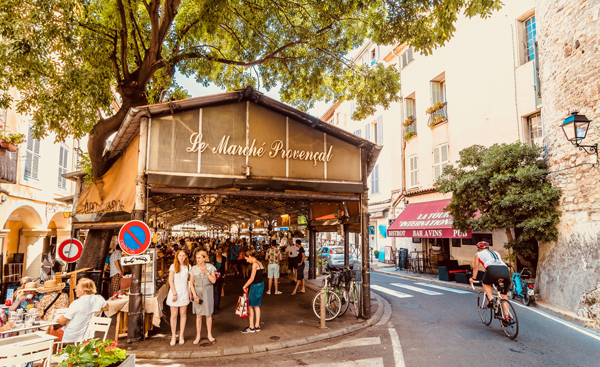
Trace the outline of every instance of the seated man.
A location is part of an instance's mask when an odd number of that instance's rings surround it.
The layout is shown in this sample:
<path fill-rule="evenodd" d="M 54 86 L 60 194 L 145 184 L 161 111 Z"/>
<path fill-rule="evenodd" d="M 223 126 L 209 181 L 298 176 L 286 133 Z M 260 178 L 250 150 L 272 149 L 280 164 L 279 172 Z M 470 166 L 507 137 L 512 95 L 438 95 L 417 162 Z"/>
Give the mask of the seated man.
<path fill-rule="evenodd" d="M 92 317 L 93 313 L 101 311 L 108 311 L 109 307 L 106 301 L 100 295 L 96 295 L 96 288 L 95 284 L 91 279 L 83 278 L 79 280 L 75 291 L 78 298 L 68 308 L 65 314 L 59 318 L 58 323 L 64 326 L 63 329 L 64 334 L 62 340 L 65 343 L 80 341 L 84 338 L 87 326 Z"/>
<path fill-rule="evenodd" d="M 16 301 L 12 305 L 8 311 L 15 311 L 18 309 L 22 309 L 23 311 L 27 311 L 30 304 L 32 307 L 39 308 L 40 295 L 37 291 L 37 284 L 34 282 L 29 282 L 22 288 L 15 293 L 18 293 Z"/>

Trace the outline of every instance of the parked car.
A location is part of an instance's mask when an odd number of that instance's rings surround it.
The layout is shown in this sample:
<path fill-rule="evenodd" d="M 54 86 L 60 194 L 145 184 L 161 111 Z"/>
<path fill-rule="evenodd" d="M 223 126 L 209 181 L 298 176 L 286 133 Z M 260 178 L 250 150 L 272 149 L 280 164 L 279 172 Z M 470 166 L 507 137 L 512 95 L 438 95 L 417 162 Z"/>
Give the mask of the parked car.
<path fill-rule="evenodd" d="M 323 260 L 329 264 L 335 266 L 344 266 L 344 246 L 324 246 L 317 254 L 318 258 Z M 349 263 L 351 266 L 354 262 L 354 257 L 350 254 Z"/>

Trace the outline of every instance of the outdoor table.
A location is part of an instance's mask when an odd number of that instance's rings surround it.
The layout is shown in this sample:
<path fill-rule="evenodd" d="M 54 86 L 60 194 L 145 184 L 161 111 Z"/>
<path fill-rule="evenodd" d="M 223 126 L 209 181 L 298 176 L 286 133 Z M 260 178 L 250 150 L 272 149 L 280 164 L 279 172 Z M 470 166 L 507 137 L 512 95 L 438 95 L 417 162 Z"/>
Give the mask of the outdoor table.
<path fill-rule="evenodd" d="M 63 274 L 56 274 L 56 280 L 59 282 L 64 283 L 63 279 L 68 278 L 70 279 L 69 290 L 69 304 L 71 304 L 74 300 L 74 290 L 76 286 L 77 278 L 77 274 L 86 271 L 90 270 L 92 268 L 84 268 L 69 273 Z"/>
<path fill-rule="evenodd" d="M 5 334 L 18 333 L 19 335 L 28 334 L 35 330 L 46 327 L 54 325 L 58 325 L 58 323 L 54 322 L 40 321 L 38 325 L 27 326 L 19 327 L 13 327 L 12 329 L 4 331 L 5 332 L 0 333 L 0 335 Z"/>
<path fill-rule="evenodd" d="M 142 302 L 145 312 L 145 320 L 144 325 L 145 335 L 147 338 L 148 331 L 153 329 L 154 326 L 159 327 L 162 313 L 162 306 L 168 292 L 168 285 L 165 284 L 160 288 L 155 297 L 148 298 L 144 298 Z M 104 313 L 109 317 L 110 317 L 116 314 L 117 318 L 115 332 L 115 340 L 127 336 L 127 314 L 129 310 L 129 296 L 123 298 L 114 300 L 108 300 L 109 310 Z"/>

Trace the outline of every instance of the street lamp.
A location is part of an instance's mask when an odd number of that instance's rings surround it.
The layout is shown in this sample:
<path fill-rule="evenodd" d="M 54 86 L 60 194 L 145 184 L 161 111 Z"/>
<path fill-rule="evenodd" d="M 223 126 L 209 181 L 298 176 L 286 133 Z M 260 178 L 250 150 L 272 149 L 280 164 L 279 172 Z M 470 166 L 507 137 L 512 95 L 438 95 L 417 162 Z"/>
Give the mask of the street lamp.
<path fill-rule="evenodd" d="M 585 138 L 587 134 L 591 120 L 590 120 L 584 115 L 579 115 L 577 111 L 573 111 L 571 115 L 565 119 L 561 125 L 561 127 L 568 141 L 569 141 L 575 146 L 589 154 L 595 154 L 598 158 L 598 144 L 590 145 L 582 145 L 580 144 Z"/>

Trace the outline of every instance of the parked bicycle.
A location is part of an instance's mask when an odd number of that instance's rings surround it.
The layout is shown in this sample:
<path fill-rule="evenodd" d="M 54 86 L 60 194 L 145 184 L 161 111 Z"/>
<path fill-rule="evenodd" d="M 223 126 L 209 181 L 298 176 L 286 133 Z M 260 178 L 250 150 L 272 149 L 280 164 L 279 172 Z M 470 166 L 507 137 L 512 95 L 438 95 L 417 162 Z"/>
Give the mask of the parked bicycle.
<path fill-rule="evenodd" d="M 326 301 L 327 322 L 341 315 L 344 315 L 350 308 L 355 316 L 359 318 L 361 305 L 360 296 L 360 288 L 357 284 L 360 280 L 360 270 L 353 270 L 353 265 L 340 269 L 334 266 L 328 265 L 327 269 L 329 273 L 324 280 L 324 286 Z M 313 300 L 313 310 L 320 319 L 320 308 L 321 302 L 319 292 Z M 336 314 L 337 308 L 337 299 L 339 299 L 339 310 Z"/>
<path fill-rule="evenodd" d="M 337 317 L 341 310 L 341 306 L 342 304 L 339 296 L 335 292 L 331 286 L 330 283 L 332 279 L 333 273 L 331 273 L 325 277 L 323 286 L 325 301 L 324 299 L 326 316 L 325 319 L 326 321 L 330 321 Z M 318 292 L 315 296 L 312 303 L 313 305 L 313 310 L 316 316 L 321 320 L 321 292 Z"/>
<path fill-rule="evenodd" d="M 495 294 L 490 307 L 490 303 L 486 294 L 484 291 L 479 292 L 477 303 L 478 308 L 478 312 L 482 322 L 488 327 L 492 321 L 492 317 L 498 319 L 504 332 L 509 339 L 513 340 L 518 336 L 519 327 L 517 315 L 512 305 L 508 300 L 502 299 L 497 287 L 493 284 L 493 289 Z M 474 289 L 473 283 L 471 286 Z M 475 281 L 474 282 L 480 283 L 481 282 Z"/>
<path fill-rule="evenodd" d="M 523 301 L 524 305 L 528 306 L 535 301 L 534 284 L 526 279 L 530 279 L 532 275 L 531 271 L 525 267 L 519 272 L 514 272 L 512 276 L 512 281 L 510 290 L 512 300 L 519 296 Z"/>

